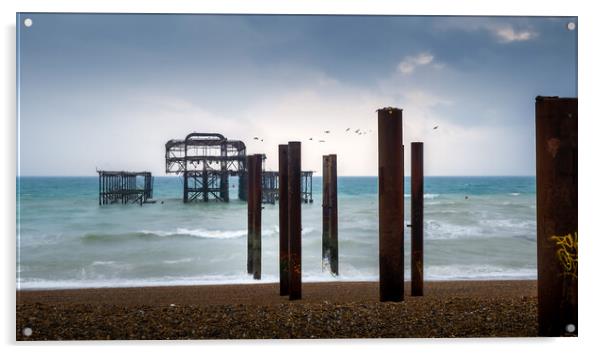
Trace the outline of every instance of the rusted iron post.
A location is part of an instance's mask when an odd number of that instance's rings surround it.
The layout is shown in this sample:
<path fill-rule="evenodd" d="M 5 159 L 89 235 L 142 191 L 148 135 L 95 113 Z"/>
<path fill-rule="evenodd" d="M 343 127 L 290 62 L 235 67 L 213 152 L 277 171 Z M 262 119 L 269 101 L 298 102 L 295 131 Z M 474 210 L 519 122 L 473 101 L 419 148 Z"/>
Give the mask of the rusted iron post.
<path fill-rule="evenodd" d="M 279 250 L 280 260 L 279 264 L 280 274 L 280 295 L 289 295 L 289 258 L 288 215 L 288 145 L 282 144 L 284 145 L 279 145 L 279 173 L 278 177 L 279 209 Z"/>
<path fill-rule="evenodd" d="M 255 169 L 254 173 L 256 174 L 255 180 L 254 191 L 255 213 L 254 224 L 253 257 L 254 279 L 261 279 L 262 265 L 261 261 L 262 245 L 262 241 L 261 237 L 262 233 L 261 227 L 262 207 L 261 205 L 262 201 L 262 187 L 261 183 L 262 169 L 262 164 L 263 160 L 261 155 L 257 154 L 255 157 Z"/>
<path fill-rule="evenodd" d="M 411 296 L 423 296 L 423 211 L 424 205 L 423 201 L 424 187 L 423 162 L 423 142 L 412 142 L 411 145 L 411 240 Z"/>
<path fill-rule="evenodd" d="M 249 216 L 249 238 L 248 242 L 249 252 L 249 259 L 251 260 L 250 273 L 253 273 L 253 279 L 261 279 L 261 172 L 262 160 L 261 155 L 251 155 L 248 160 L 249 174 L 249 199 L 247 203 Z"/>
<path fill-rule="evenodd" d="M 288 215 L 289 239 L 289 300 L 301 299 L 302 292 L 301 279 L 301 197 L 301 142 L 289 142 L 288 147 Z"/>
<path fill-rule="evenodd" d="M 323 204 L 322 202 L 323 212 L 322 259 L 326 262 L 329 267 L 332 274 L 339 275 L 338 264 L 338 215 L 337 192 L 337 160 L 335 154 L 323 155 Z"/>
<path fill-rule="evenodd" d="M 536 151 L 537 229 L 538 307 L 539 336 L 577 335 L 577 325 L 578 241 L 577 237 L 578 219 L 578 162 L 578 103 L 576 98 L 538 97 L 536 99 Z"/>
<path fill-rule="evenodd" d="M 247 161 L 247 213 L 248 217 L 247 219 L 248 223 L 247 248 L 247 270 L 248 274 L 253 274 L 253 243 L 254 221 L 254 215 L 253 209 L 255 204 L 253 198 L 254 195 L 252 191 L 253 189 L 255 173 L 254 172 L 254 155 L 248 155 L 246 159 Z"/>
<path fill-rule="evenodd" d="M 379 265 L 380 287 L 380 301 L 403 301 L 404 295 L 404 261 L 403 246 L 404 199 L 403 188 L 404 178 L 403 174 L 402 133 L 402 110 L 395 108 L 383 108 L 378 110 L 378 132 L 379 200 Z"/>
<path fill-rule="evenodd" d="M 247 269 L 249 274 L 253 274 L 254 279 L 261 279 L 261 172 L 262 162 L 261 155 L 251 155 L 247 157 L 248 175 L 248 192 L 249 194 L 247 203 L 248 205 L 248 254 Z"/>

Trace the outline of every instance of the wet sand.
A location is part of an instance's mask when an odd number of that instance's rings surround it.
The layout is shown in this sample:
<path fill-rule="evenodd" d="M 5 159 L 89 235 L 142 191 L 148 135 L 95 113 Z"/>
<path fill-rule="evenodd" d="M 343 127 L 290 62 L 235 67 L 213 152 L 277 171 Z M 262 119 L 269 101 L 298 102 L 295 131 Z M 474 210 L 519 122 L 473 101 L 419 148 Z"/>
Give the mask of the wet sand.
<path fill-rule="evenodd" d="M 17 340 L 157 339 L 359 338 L 420 337 L 520 337 L 537 336 L 537 292 L 536 281 L 455 281 L 451 282 L 425 282 L 424 297 L 410 297 L 410 284 L 406 282 L 405 301 L 398 303 L 379 303 L 378 282 L 339 282 L 303 284 L 303 300 L 291 301 L 285 296 L 279 296 L 279 284 L 212 285 L 190 286 L 17 291 Z M 31 328 L 31 336 L 23 335 L 24 328 Z"/>

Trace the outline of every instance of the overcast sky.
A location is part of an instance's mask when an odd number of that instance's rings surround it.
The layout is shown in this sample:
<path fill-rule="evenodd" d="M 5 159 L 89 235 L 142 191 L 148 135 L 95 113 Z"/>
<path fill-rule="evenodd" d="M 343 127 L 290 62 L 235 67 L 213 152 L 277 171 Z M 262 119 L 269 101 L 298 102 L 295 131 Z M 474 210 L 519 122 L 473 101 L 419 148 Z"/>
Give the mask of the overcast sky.
<path fill-rule="evenodd" d="M 577 29 L 570 31 L 566 25 L 577 18 L 304 16 L 22 14 L 19 23 L 20 175 L 95 175 L 95 169 L 148 170 L 159 176 L 165 174 L 164 145 L 169 138 L 184 138 L 188 132 L 216 132 L 246 142 L 248 153 L 267 153 L 267 168 L 277 170 L 277 145 L 295 140 L 302 142 L 302 169 L 321 172 L 322 154 L 338 153 L 339 175 L 377 175 L 377 108 L 387 106 L 403 108 L 404 144 L 419 140 L 425 142 L 425 175 L 535 175 L 534 108 L 536 95 L 577 97 Z M 406 151 L 406 175 L 409 171 L 409 147 Z M 24 27 L 24 18 L 32 19 L 32 27 Z M 354 134 L 357 128 L 367 134 Z"/>

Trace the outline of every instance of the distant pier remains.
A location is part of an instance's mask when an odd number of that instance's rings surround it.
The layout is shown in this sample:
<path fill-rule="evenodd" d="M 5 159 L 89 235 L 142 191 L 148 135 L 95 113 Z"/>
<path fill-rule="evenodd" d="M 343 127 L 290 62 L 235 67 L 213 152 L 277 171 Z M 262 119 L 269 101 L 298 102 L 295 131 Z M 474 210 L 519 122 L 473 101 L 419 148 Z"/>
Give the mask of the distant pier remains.
<path fill-rule="evenodd" d="M 225 202 L 229 202 L 229 176 L 238 176 L 238 199 L 246 201 L 248 196 L 247 183 L 248 172 L 246 146 L 244 142 L 239 140 L 231 140 L 218 133 L 192 133 L 187 135 L 185 139 L 171 139 L 165 145 L 166 173 L 182 175 L 183 179 L 183 202 L 216 200 Z M 278 197 L 278 171 L 265 171 L 265 155 L 262 155 L 262 203 L 269 203 L 274 204 Z M 306 203 L 313 203 L 313 196 L 312 171 L 303 171 L 301 184 L 302 196 L 302 201 Z"/>
<path fill-rule="evenodd" d="M 99 205 L 114 204 L 141 204 L 151 202 L 153 191 L 153 178 L 150 172 L 107 171 L 106 171 L 98 170 L 99 180 Z"/>

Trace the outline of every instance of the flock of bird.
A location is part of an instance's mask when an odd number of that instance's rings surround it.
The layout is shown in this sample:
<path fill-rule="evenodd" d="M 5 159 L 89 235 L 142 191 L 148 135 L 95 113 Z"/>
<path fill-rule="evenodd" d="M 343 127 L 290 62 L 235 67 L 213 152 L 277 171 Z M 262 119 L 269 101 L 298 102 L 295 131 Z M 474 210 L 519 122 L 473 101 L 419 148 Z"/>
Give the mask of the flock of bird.
<path fill-rule="evenodd" d="M 359 129 L 352 131 L 351 132 L 351 128 L 346 128 L 344 133 L 348 133 L 350 132 L 362 136 L 360 135 L 365 135 L 373 132 L 372 129 L 371 129 L 367 131 Z M 262 142 L 265 140 L 262 138 L 260 138 L 256 136 L 252 139 L 257 140 Z M 332 130 L 325 130 L 324 133 L 326 134 L 330 134 Z M 321 139 L 317 141 L 320 143 L 323 143 L 327 141 L 325 140 Z M 437 125 L 433 127 L 433 130 L 436 130 L 440 127 Z M 307 140 L 314 141 L 313 137 L 311 137 Z"/>

